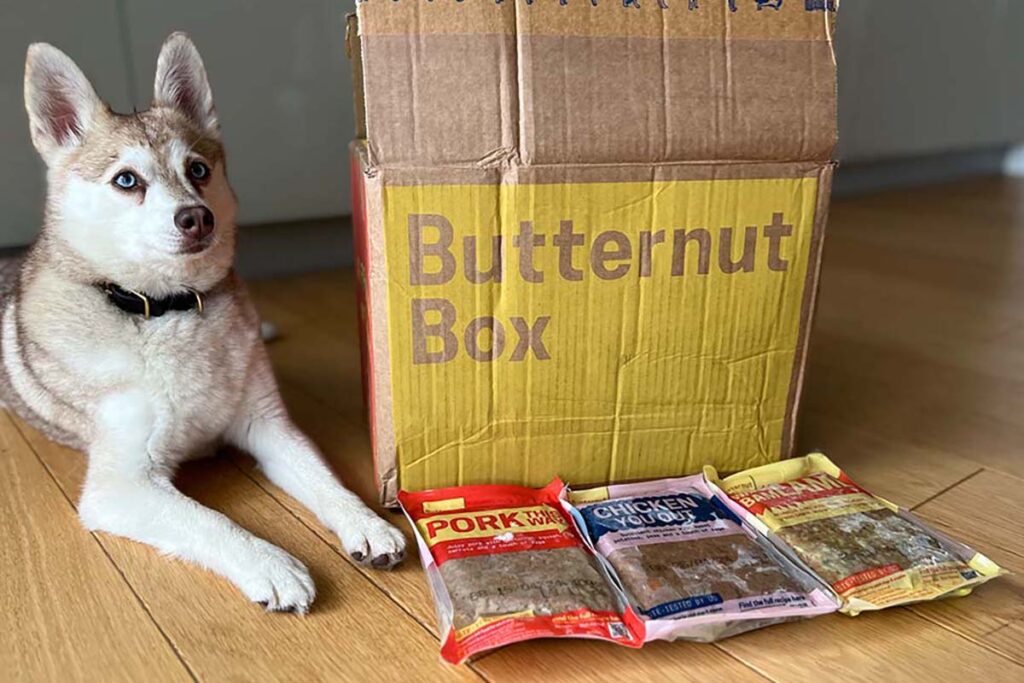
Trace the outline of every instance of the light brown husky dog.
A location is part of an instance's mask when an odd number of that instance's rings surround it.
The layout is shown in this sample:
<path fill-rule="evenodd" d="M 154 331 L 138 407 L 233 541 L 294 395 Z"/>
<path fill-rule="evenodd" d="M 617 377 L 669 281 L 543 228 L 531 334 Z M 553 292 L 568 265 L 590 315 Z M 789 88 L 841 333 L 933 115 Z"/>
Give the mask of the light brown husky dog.
<path fill-rule="evenodd" d="M 51 45 L 33 44 L 26 55 L 25 97 L 32 139 L 48 168 L 48 191 L 43 229 L 2 299 L 2 386 L 5 404 L 55 439 L 88 452 L 88 470 L 78 509 L 85 527 L 131 538 L 215 571 L 235 583 L 246 596 L 272 610 L 306 611 L 315 596 L 308 570 L 294 557 L 180 493 L 171 483 L 177 465 L 225 441 L 251 453 L 271 480 L 312 510 L 336 534 L 355 561 L 388 568 L 403 558 L 405 539 L 336 480 L 309 439 L 294 426 L 283 406 L 260 335 L 258 316 L 234 270 L 236 198 L 227 181 L 219 127 L 204 66 L 192 42 L 183 34 L 172 34 L 164 44 L 158 60 L 152 109 L 128 116 L 111 112 L 73 61 Z"/>

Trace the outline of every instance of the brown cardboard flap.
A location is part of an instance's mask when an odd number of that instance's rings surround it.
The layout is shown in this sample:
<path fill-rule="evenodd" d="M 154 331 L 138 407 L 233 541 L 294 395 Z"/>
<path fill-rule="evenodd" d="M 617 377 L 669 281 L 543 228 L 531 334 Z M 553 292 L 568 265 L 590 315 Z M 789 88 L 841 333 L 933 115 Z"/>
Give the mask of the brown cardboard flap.
<path fill-rule="evenodd" d="M 368 165 L 364 143 L 352 147 L 363 161 L 364 172 L 380 175 L 388 187 L 442 185 L 548 184 L 591 183 L 654 182 L 676 180 L 719 180 L 818 177 L 824 169 L 833 167 L 834 163 L 813 161 L 781 163 L 777 162 L 715 164 L 711 163 L 631 164 L 576 164 L 517 166 L 505 168 L 433 167 L 392 167 L 384 169 Z"/>
<path fill-rule="evenodd" d="M 358 5 L 367 137 L 375 164 L 390 166 L 450 166 L 495 167 L 523 164 L 829 160 L 836 140 L 836 83 L 832 41 L 834 16 L 832 0 L 682 0 L 607 2 L 520 0 L 368 0 Z"/>
<path fill-rule="evenodd" d="M 369 35 L 464 34 L 474 33 L 590 36 L 693 37 L 715 38 L 728 35 L 732 39 L 764 39 L 829 40 L 835 13 L 827 11 L 829 4 L 838 5 L 819 0 L 520 0 L 364 0 L 359 7 L 364 19 L 364 33 Z"/>

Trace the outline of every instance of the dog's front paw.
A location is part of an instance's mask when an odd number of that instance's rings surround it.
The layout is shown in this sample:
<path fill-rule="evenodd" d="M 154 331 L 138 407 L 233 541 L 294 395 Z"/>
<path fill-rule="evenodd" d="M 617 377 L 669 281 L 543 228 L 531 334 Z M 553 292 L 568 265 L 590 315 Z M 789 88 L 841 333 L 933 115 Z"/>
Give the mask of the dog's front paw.
<path fill-rule="evenodd" d="M 236 573 L 236 584 L 250 600 L 261 604 L 270 612 L 290 612 L 305 614 L 308 610 L 315 597 L 315 586 L 308 570 L 302 563 L 280 548 L 259 539 L 250 557 L 240 558 L 240 564 L 244 563 Z"/>
<path fill-rule="evenodd" d="M 348 515 L 335 526 L 334 530 L 340 539 L 343 546 L 356 563 L 380 569 L 391 569 L 402 561 L 405 556 L 406 539 L 402 532 L 367 509 L 367 511 Z"/>

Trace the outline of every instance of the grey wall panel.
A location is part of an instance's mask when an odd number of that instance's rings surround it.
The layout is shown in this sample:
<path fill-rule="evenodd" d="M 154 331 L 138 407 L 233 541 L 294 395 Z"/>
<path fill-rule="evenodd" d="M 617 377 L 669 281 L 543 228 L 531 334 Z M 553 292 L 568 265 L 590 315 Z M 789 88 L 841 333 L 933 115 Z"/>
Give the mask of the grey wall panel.
<path fill-rule="evenodd" d="M 34 238 L 40 226 L 44 195 L 44 168 L 31 143 L 23 99 L 23 80 L 25 55 L 29 43 L 40 41 L 52 43 L 70 55 L 90 78 L 97 92 L 115 107 L 129 107 L 127 56 L 121 39 L 116 0 L 91 0 L 87 3 L 64 0 L 44 0 L 26 1 L 4 0 L 0 3 L 0 207 L 0 247 L 26 244 Z"/>
<path fill-rule="evenodd" d="M 841 5 L 838 36 L 840 136 L 839 155 L 846 162 L 990 147 L 1024 140 L 1024 2 L 1014 0 L 845 0 Z"/>
<path fill-rule="evenodd" d="M 184 30 L 192 36 L 206 62 L 227 147 L 230 176 L 240 199 L 240 222 L 256 223 L 321 217 L 348 213 L 348 142 L 353 137 L 354 121 L 349 68 L 344 49 L 345 15 L 353 6 L 341 0 L 173 0 L 131 0 L 125 3 L 126 22 L 135 69 L 133 85 L 141 106 L 149 102 L 157 53 L 163 40 L 173 30 Z"/>
<path fill-rule="evenodd" d="M 25 48 L 33 39 L 53 42 L 73 56 L 93 80 L 100 94 L 121 110 L 149 105 L 156 54 L 165 36 L 174 29 L 186 30 L 193 36 L 207 62 L 228 147 L 231 176 L 241 200 L 241 221 L 249 223 L 301 220 L 348 213 L 348 144 L 354 129 L 349 68 L 344 52 L 344 15 L 354 7 L 351 0 L 40 0 L 1 0 L 0 5 L 0 203 L 0 247 L 27 243 L 38 229 L 43 189 L 42 167 L 31 147 L 22 101 L 22 75 Z M 840 157 L 845 161 L 865 161 L 997 146 L 1024 141 L 1024 3 L 1020 0 L 843 0 L 838 31 L 840 82 Z"/>

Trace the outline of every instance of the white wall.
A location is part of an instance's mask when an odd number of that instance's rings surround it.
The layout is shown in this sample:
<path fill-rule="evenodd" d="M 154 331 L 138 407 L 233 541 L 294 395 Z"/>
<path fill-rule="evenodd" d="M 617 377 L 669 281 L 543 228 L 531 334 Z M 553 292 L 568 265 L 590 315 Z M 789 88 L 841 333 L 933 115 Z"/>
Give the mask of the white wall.
<path fill-rule="evenodd" d="M 250 223 L 323 217 L 348 212 L 348 163 L 346 146 L 354 127 L 348 64 L 344 54 L 344 15 L 354 7 L 350 0 L 0 0 L 0 234 L 0 246 L 27 243 L 37 231 L 42 201 L 42 170 L 29 141 L 21 94 L 24 50 L 35 39 L 54 43 L 74 57 L 93 80 L 98 92 L 121 110 L 148 106 L 158 46 L 171 30 L 189 31 L 207 62 L 228 148 L 231 176 L 241 201 L 241 221 Z M 840 107 L 840 157 L 845 160 L 863 160 L 992 146 L 1024 140 L 1024 0 L 844 0 L 839 21 Z"/>

